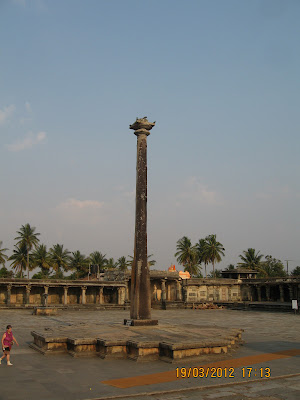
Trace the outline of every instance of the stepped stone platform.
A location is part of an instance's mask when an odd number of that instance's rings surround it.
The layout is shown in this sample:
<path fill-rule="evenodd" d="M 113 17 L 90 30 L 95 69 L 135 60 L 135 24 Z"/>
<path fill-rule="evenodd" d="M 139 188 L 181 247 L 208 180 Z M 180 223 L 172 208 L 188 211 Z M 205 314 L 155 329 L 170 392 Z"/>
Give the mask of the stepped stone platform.
<path fill-rule="evenodd" d="M 242 335 L 243 329 L 236 328 L 212 327 L 187 324 L 178 325 L 164 324 L 153 326 L 128 326 L 119 323 L 97 326 L 89 324 L 81 324 L 77 327 L 63 327 L 54 331 L 48 328 L 43 332 L 31 331 L 34 341 L 30 347 L 45 355 L 67 353 L 74 357 L 91 356 L 98 356 L 104 359 L 110 359 L 125 358 L 136 361 L 147 361 L 160 360 L 172 363 L 186 360 L 206 358 L 215 354 L 228 353 L 233 348 L 242 343 Z"/>

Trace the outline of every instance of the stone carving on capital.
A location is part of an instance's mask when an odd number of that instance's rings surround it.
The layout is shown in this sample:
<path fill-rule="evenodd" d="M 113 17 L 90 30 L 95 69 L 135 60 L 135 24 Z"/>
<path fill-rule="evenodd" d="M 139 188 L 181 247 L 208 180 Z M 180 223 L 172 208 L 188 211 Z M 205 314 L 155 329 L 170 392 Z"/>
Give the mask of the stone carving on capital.
<path fill-rule="evenodd" d="M 156 121 L 152 122 L 154 123 L 149 122 L 146 116 L 142 118 L 136 118 L 136 120 L 133 124 L 129 125 L 129 128 L 134 130 L 137 135 L 140 133 L 144 133 L 144 134 L 148 135 L 151 133 L 149 132 L 155 125 Z"/>

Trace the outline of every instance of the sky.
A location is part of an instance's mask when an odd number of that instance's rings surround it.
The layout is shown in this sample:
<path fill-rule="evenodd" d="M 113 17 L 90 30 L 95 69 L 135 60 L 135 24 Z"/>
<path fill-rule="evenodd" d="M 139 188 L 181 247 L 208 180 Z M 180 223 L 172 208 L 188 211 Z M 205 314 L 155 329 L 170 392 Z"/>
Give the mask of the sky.
<path fill-rule="evenodd" d="M 164 270 L 175 263 L 176 242 L 185 235 L 195 242 L 213 233 L 225 248 L 225 256 L 217 268 L 225 268 L 240 261 L 239 255 L 250 247 L 281 260 L 290 259 L 289 269 L 300 265 L 300 167 L 299 113 L 300 105 L 300 2 L 296 0 L 106 0 L 0 0 L 0 239 L 11 254 L 19 228 L 27 223 L 34 227 L 48 248 L 57 243 L 62 244 L 70 251 L 80 250 L 85 256 L 97 250 L 115 259 L 133 254 L 135 206 L 136 138 L 129 126 L 139 116 L 157 122 L 148 139 L 148 251 L 157 262 L 154 268 Z"/>

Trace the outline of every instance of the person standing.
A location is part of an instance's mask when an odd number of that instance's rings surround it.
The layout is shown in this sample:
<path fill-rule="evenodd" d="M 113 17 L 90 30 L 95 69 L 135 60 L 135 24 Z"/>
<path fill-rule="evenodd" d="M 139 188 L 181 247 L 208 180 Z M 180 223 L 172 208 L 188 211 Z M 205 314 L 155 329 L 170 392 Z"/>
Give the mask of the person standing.
<path fill-rule="evenodd" d="M 19 346 L 18 342 L 17 341 L 13 335 L 12 331 L 12 327 L 11 325 L 7 325 L 6 331 L 3 335 L 1 344 L 2 342 L 3 355 L 0 359 L 0 364 L 5 357 L 7 357 L 7 364 L 8 366 L 12 366 L 13 365 L 10 361 L 10 354 L 11 348 L 14 342 Z"/>

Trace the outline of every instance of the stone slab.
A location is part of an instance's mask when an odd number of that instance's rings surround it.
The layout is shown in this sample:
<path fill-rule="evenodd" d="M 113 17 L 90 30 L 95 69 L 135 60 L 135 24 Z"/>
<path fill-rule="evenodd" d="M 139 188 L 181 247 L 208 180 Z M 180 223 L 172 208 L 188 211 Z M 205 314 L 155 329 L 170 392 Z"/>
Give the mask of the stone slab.
<path fill-rule="evenodd" d="M 148 319 L 124 319 L 124 325 L 129 326 L 151 326 L 158 325 L 158 320 Z"/>

